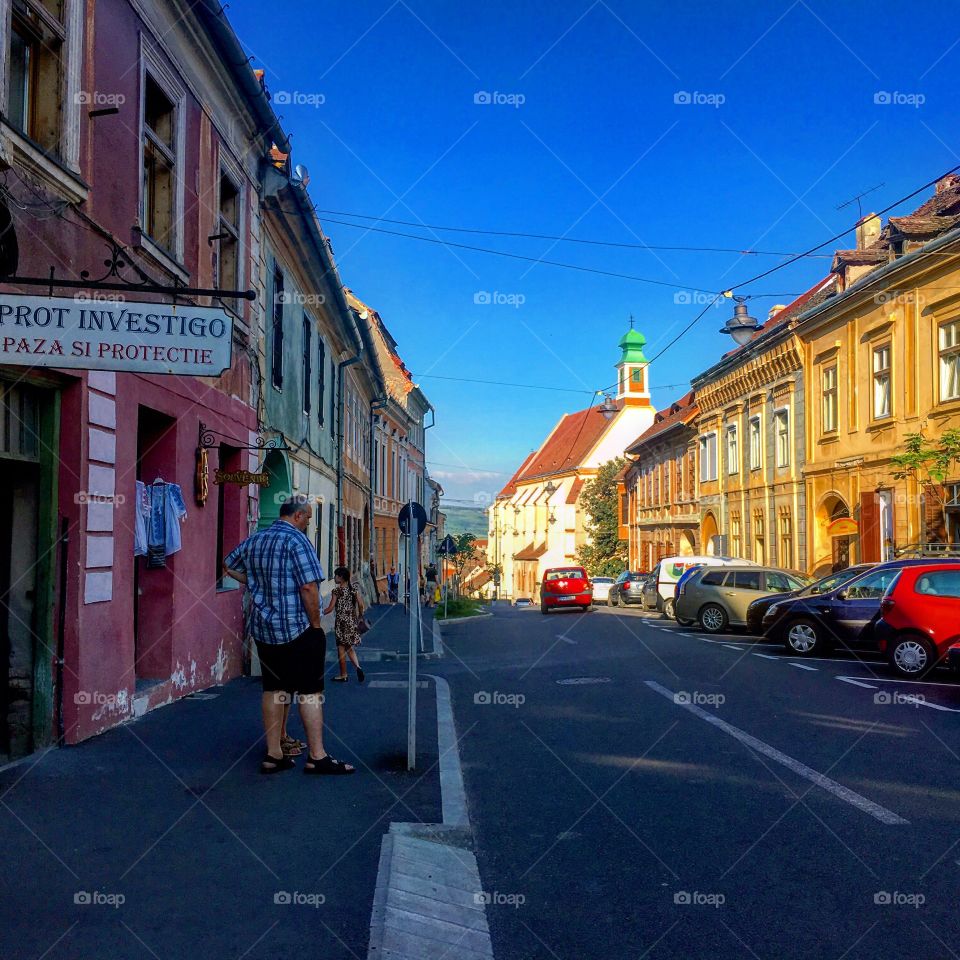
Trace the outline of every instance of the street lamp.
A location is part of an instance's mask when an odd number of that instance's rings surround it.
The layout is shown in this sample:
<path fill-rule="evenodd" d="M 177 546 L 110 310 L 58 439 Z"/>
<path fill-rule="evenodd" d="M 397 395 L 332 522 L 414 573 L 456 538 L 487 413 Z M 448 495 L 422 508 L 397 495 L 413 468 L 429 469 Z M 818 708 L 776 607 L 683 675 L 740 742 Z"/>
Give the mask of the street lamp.
<path fill-rule="evenodd" d="M 606 420 L 610 420 L 617 414 L 617 407 L 610 395 L 606 394 L 604 398 L 603 402 L 599 409 Z"/>
<path fill-rule="evenodd" d="M 545 485 L 544 489 L 548 496 L 549 497 L 555 493 L 558 488 L 552 482 L 548 480 L 547 484 Z"/>
<path fill-rule="evenodd" d="M 745 301 L 746 297 L 734 297 L 736 302 L 733 316 L 726 323 L 720 332 L 731 335 L 738 345 L 744 345 L 754 336 L 759 329 L 759 324 L 756 318 L 749 316 Z"/>

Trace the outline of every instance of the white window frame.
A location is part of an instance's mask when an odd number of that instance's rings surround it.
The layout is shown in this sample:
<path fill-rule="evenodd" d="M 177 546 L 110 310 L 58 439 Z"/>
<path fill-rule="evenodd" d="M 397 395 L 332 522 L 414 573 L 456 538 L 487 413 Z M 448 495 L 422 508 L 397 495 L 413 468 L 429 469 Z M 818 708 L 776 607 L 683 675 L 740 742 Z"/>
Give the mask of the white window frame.
<path fill-rule="evenodd" d="M 888 340 L 871 347 L 870 357 L 871 379 L 871 418 L 876 421 L 886 421 L 892 419 L 894 410 L 893 397 L 893 347 L 892 340 Z M 884 412 L 879 412 L 877 403 L 879 382 L 878 377 L 881 373 L 886 375 L 888 387 L 887 391 L 888 409 Z M 882 351 L 886 351 L 887 357 L 887 366 L 878 370 L 876 366 L 877 356 Z"/>
<path fill-rule="evenodd" d="M 715 482 L 718 478 L 718 435 L 715 430 L 700 436 L 699 450 L 700 460 L 700 482 Z M 711 438 L 713 442 L 712 473 L 707 476 L 707 469 L 710 465 L 710 460 L 705 455 L 709 449 Z"/>
<path fill-rule="evenodd" d="M 820 372 L 821 402 L 821 432 L 826 433 L 836 433 L 839 428 L 839 367 L 837 363 L 833 362 L 822 367 Z M 827 411 L 828 407 L 828 400 L 832 397 L 833 406 L 832 413 L 832 423 L 828 423 Z M 827 376 L 831 372 L 834 378 L 832 387 L 827 387 Z"/>
<path fill-rule="evenodd" d="M 740 473 L 739 431 L 737 423 L 731 423 L 726 426 L 724 437 L 725 439 L 725 454 L 726 468 L 728 475 L 735 475 Z"/>
<path fill-rule="evenodd" d="M 773 411 L 774 435 L 774 462 L 777 468 L 781 469 L 789 467 L 791 462 L 791 433 L 792 427 L 789 407 L 781 407 Z M 785 422 L 786 427 L 785 454 L 785 459 L 781 461 L 780 438 L 781 440 L 780 425 L 781 421 Z"/>
<path fill-rule="evenodd" d="M 937 327 L 937 340 L 939 383 L 939 401 L 942 403 L 960 399 L 960 370 L 956 375 L 956 391 L 948 395 L 945 391 L 945 381 L 949 368 L 949 363 L 956 363 L 960 368 L 960 317 L 941 322 Z M 953 327 L 955 342 L 945 347 L 943 344 L 944 334 L 947 329 Z"/>
<path fill-rule="evenodd" d="M 763 457 L 763 440 L 762 421 L 759 415 L 750 416 L 749 425 L 749 449 L 750 467 L 751 471 L 762 469 Z M 756 437 L 756 448 L 753 444 Z M 754 455 L 755 451 L 757 455 L 755 459 Z"/>
<path fill-rule="evenodd" d="M 174 272 L 187 276 L 184 266 L 184 238 L 183 233 L 185 152 L 186 142 L 186 89 L 145 36 L 141 33 L 140 42 L 138 149 L 138 208 L 141 227 L 141 243 L 153 256 Z M 143 151 L 145 115 L 146 78 L 148 73 L 170 100 L 175 112 L 174 175 L 175 187 L 173 221 L 174 243 L 171 251 L 166 250 L 145 233 L 144 160 Z"/>

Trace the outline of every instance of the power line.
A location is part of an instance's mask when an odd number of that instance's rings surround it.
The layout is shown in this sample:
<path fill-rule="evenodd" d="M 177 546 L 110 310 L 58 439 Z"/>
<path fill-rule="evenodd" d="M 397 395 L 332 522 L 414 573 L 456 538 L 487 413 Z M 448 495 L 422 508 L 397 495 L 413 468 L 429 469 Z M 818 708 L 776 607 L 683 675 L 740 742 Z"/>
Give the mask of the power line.
<path fill-rule="evenodd" d="M 422 374 L 410 373 L 414 380 L 429 379 L 435 379 L 453 382 L 477 384 L 505 387 L 563 392 L 580 393 L 593 395 L 597 392 L 583 388 L 574 388 L 558 387 L 549 385 L 506 382 L 483 379 L 456 377 L 432 374 Z M 667 384 L 653 384 L 651 389 L 669 389 L 686 386 L 686 382 Z"/>
<path fill-rule="evenodd" d="M 438 231 L 554 241 L 596 246 L 657 251 L 719 253 L 731 253 L 740 255 L 795 256 L 795 252 L 744 249 L 720 247 L 673 245 L 663 245 L 578 238 L 537 233 L 449 226 L 408 221 L 335 210 L 322 210 L 315 207 L 315 212 L 320 215 L 344 216 L 359 219 Z M 359 227 L 363 225 L 352 224 Z"/>

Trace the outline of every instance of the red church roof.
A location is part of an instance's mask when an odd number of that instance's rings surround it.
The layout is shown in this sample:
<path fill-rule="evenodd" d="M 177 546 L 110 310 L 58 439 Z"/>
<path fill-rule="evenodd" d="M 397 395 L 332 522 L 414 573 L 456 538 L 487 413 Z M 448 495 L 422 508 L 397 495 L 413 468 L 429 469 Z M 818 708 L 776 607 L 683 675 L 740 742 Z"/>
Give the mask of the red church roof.
<path fill-rule="evenodd" d="M 580 466 L 583 460 L 604 434 L 609 424 L 598 406 L 592 407 L 564 416 L 546 442 L 536 454 L 518 479 L 522 482 L 570 471 Z"/>

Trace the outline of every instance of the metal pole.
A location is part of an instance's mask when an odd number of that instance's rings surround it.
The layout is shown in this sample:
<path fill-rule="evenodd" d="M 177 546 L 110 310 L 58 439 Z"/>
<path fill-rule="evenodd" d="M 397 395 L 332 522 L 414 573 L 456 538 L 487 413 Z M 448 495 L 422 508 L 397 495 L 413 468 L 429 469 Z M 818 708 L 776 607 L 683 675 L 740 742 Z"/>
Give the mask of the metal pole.
<path fill-rule="evenodd" d="M 417 540 L 413 510 L 413 500 L 409 505 L 408 528 L 408 559 L 410 604 L 409 623 L 409 637 L 408 650 L 409 654 L 408 673 L 408 722 L 407 769 L 412 772 L 415 768 L 416 742 L 416 693 L 418 642 L 419 594 L 415 598 L 413 578 L 417 571 L 416 558 Z"/>

